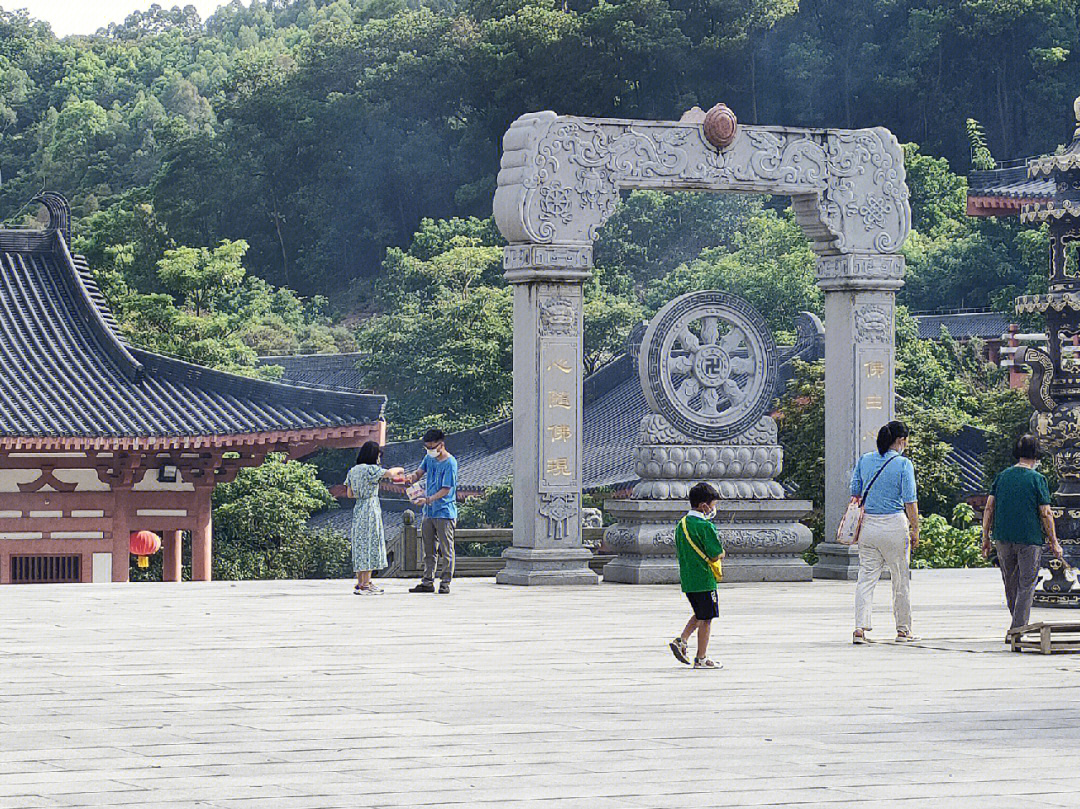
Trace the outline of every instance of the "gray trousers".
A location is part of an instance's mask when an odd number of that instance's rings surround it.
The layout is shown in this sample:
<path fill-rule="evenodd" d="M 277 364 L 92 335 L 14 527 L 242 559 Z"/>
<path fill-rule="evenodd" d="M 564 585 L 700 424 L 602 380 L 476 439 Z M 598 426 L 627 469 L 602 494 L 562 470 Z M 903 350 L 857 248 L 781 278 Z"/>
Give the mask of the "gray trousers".
<path fill-rule="evenodd" d="M 996 547 L 999 566 L 1004 583 L 1008 608 L 1012 615 L 1011 628 L 1017 628 L 1028 624 L 1034 591 L 1037 585 L 1042 551 L 1042 546 L 997 541 Z"/>
<path fill-rule="evenodd" d="M 422 525 L 422 538 L 424 554 L 424 567 L 422 580 L 427 583 L 432 583 L 435 577 L 437 556 L 442 563 L 439 578 L 444 582 L 448 583 L 452 580 L 455 566 L 455 550 L 454 539 L 456 520 L 444 518 L 424 518 Z"/>

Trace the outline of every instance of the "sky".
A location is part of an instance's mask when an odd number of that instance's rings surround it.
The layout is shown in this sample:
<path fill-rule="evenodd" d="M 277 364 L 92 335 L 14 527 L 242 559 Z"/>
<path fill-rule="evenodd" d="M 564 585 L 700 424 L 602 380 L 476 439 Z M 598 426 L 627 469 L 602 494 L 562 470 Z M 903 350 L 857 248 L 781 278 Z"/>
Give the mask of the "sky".
<path fill-rule="evenodd" d="M 120 22 L 133 11 L 149 9 L 155 0 L 0 0 L 0 7 L 7 11 L 25 8 L 31 16 L 48 22 L 58 37 L 74 34 L 89 34 L 114 22 Z M 225 4 L 226 0 L 156 0 L 163 7 L 195 5 L 203 20 L 217 8 Z"/>

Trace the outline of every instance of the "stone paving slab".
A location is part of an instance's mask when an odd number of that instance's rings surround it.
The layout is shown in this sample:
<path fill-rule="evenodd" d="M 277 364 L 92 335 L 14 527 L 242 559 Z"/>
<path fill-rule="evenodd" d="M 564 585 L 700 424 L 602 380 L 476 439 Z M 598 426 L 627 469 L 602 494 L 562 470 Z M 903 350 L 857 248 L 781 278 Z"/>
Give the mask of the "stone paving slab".
<path fill-rule="evenodd" d="M 391 581 L 382 597 L 355 597 L 348 582 L 274 582 L 0 587 L 0 809 L 115 806 L 132 809 L 470 806 L 524 809 L 803 806 L 915 809 L 1080 806 L 1080 780 L 1070 758 L 1080 737 L 1080 656 L 1013 655 L 1002 641 L 1007 619 L 997 571 L 916 571 L 912 588 L 918 645 L 850 645 L 853 584 L 830 582 L 724 585 L 710 653 L 726 665 L 720 672 L 695 672 L 675 662 L 665 644 L 685 623 L 689 607 L 675 587 L 606 585 L 565 589 L 501 588 L 489 580 L 458 581 L 451 597 L 407 594 L 408 582 Z M 875 620 L 879 640 L 891 637 L 887 587 L 881 590 Z M 1032 620 L 1062 620 L 1072 614 L 1038 609 Z"/>

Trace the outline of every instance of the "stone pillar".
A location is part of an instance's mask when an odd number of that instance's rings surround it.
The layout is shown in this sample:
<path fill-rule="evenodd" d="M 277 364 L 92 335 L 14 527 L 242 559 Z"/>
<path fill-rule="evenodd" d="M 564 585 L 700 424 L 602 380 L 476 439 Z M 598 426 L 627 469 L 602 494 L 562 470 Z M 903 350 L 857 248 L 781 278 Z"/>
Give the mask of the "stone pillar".
<path fill-rule="evenodd" d="M 208 486 L 196 484 L 196 507 L 194 517 L 194 524 L 191 532 L 192 554 L 192 581 L 210 581 L 212 576 L 212 530 L 211 499 L 212 485 Z"/>
<path fill-rule="evenodd" d="M 894 415 L 895 291 L 902 286 L 903 258 L 897 255 L 846 254 L 817 257 L 818 282 L 825 295 L 825 539 L 817 546 L 818 561 L 813 570 L 816 578 L 856 579 L 858 574 L 858 551 L 834 542 L 836 531 L 850 495 L 850 473 L 858 456 L 876 447 L 876 434 Z"/>
<path fill-rule="evenodd" d="M 129 582 L 131 517 L 130 487 L 120 482 L 113 484 L 112 548 L 112 582 Z"/>
<path fill-rule="evenodd" d="M 589 277 L 591 246 L 511 245 L 505 249 L 506 278 L 514 289 L 514 491 L 513 546 L 503 553 L 507 566 L 496 576 L 499 584 L 596 584 L 599 578 L 587 565 L 593 553 L 582 545 L 581 525 L 582 397 L 583 361 L 582 283 Z"/>
<path fill-rule="evenodd" d="M 164 532 L 162 539 L 163 568 L 162 579 L 166 582 L 180 582 L 182 578 L 182 543 L 183 531 L 178 530 L 171 532 Z"/>

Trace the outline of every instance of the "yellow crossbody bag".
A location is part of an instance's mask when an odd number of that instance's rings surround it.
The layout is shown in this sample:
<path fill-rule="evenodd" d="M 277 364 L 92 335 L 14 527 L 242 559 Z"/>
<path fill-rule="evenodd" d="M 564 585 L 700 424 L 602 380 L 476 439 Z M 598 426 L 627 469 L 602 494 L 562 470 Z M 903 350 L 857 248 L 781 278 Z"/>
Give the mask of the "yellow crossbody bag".
<path fill-rule="evenodd" d="M 679 526 L 682 530 L 684 538 L 689 545 L 706 563 L 715 578 L 716 582 L 720 582 L 723 576 L 723 572 L 721 559 L 712 560 L 694 543 L 689 534 L 686 527 L 686 519 L 685 517 L 680 521 Z"/>

